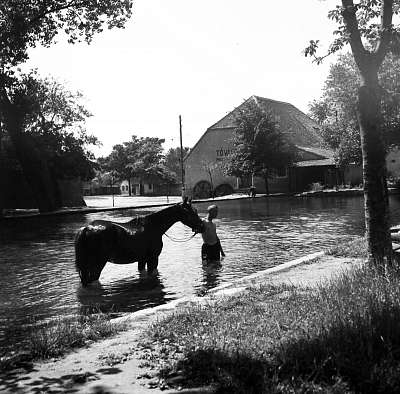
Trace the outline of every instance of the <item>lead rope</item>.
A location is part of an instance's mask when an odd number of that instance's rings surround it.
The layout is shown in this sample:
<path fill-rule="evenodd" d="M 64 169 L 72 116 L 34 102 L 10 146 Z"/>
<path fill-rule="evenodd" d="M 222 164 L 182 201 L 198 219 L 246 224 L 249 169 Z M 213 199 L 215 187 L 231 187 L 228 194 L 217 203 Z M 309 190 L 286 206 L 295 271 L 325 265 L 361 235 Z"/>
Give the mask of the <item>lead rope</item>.
<path fill-rule="evenodd" d="M 195 233 L 188 238 L 186 239 L 179 239 L 175 238 L 175 239 L 170 236 L 166 233 L 163 234 L 172 241 L 175 242 L 179 242 L 183 243 L 188 241 L 192 239 L 197 233 Z"/>

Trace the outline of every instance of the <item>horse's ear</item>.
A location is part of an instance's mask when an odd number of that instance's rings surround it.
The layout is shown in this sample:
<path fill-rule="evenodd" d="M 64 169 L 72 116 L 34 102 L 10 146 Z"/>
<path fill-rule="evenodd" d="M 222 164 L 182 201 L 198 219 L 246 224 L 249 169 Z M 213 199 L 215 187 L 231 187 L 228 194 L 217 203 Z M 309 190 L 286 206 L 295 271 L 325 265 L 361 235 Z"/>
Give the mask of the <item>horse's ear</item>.
<path fill-rule="evenodd" d="M 191 196 L 188 200 L 188 204 L 191 205 L 192 204 L 192 200 Z"/>
<path fill-rule="evenodd" d="M 184 196 L 182 197 L 183 201 L 183 203 L 185 206 L 188 202 L 188 196 Z"/>

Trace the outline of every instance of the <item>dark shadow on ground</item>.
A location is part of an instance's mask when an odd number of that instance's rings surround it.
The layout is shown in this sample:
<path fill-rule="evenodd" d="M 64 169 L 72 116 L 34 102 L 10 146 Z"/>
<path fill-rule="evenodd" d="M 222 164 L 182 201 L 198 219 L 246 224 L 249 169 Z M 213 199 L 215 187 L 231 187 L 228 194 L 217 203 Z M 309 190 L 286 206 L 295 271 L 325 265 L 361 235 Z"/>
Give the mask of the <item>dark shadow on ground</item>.
<path fill-rule="evenodd" d="M 256 393 L 265 393 L 267 388 L 265 376 L 265 366 L 263 362 L 259 360 L 239 354 L 232 356 L 226 353 L 209 349 L 190 352 L 185 359 L 179 362 L 176 369 L 180 371 L 185 383 L 184 387 L 192 387 L 207 386 L 212 384 L 216 384 L 216 393 L 245 393 L 249 394 Z"/>
<path fill-rule="evenodd" d="M 74 393 L 79 391 L 79 386 L 91 381 L 94 381 L 100 379 L 97 375 L 89 372 L 65 375 L 58 378 L 47 377 L 43 376 L 31 382 L 27 382 L 30 378 L 25 374 L 30 371 L 22 369 L 17 369 L 10 371 L 0 377 L 0 392 L 13 392 L 17 393 L 21 392 L 42 393 Z"/>
<path fill-rule="evenodd" d="M 103 368 L 96 370 L 97 373 L 101 373 L 107 375 L 117 374 L 121 372 L 122 372 L 122 370 L 118 368 L 114 367 L 111 367 L 107 368 Z"/>

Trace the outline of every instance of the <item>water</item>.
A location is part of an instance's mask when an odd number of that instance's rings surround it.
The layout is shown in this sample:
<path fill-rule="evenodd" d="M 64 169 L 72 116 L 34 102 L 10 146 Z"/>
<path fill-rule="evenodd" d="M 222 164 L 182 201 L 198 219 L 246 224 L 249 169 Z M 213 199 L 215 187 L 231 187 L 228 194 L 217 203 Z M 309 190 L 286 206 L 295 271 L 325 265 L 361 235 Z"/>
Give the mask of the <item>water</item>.
<path fill-rule="evenodd" d="M 103 311 L 128 312 L 165 303 L 174 299 L 193 294 L 203 294 L 209 289 L 232 280 L 301 256 L 321 250 L 355 236 L 362 235 L 364 226 L 363 203 L 361 197 L 333 198 L 318 199 L 280 198 L 231 201 L 219 202 L 219 217 L 216 221 L 219 235 L 225 252 L 227 256 L 221 265 L 205 266 L 201 263 L 200 252 L 202 241 L 199 235 L 185 243 L 177 243 L 164 236 L 164 246 L 160 259 L 158 276 L 151 278 L 139 276 L 136 264 L 122 265 L 107 264 L 100 278 L 100 283 L 83 289 L 74 267 L 74 237 L 77 230 L 91 221 L 100 218 L 123 222 L 136 215 L 153 212 L 161 208 L 73 215 L 49 218 L 34 218 L 0 223 L 0 347 L 9 348 L 21 341 L 39 323 L 56 317 L 85 312 L 93 306 Z M 190 237 L 192 231 L 178 222 L 167 232 L 172 238 L 185 239 Z M 391 196 L 392 224 L 400 223 L 400 197 Z M 200 216 L 205 216 L 207 204 L 197 204 Z"/>

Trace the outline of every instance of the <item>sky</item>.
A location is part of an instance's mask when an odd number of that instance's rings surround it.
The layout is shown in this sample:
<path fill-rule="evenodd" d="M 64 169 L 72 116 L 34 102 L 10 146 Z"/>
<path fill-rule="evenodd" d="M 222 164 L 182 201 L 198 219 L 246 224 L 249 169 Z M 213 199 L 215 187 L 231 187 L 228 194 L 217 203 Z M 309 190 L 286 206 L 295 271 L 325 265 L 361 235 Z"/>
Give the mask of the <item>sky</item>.
<path fill-rule="evenodd" d="M 27 67 L 37 68 L 42 76 L 52 76 L 74 91 L 79 90 L 85 97 L 85 105 L 93 115 L 87 122 L 87 133 L 94 134 L 102 143 L 102 147 L 91 149 L 97 157 L 109 154 L 115 144 L 130 140 L 132 135 L 165 138 L 164 149 L 179 146 L 179 115 L 182 116 L 183 145 L 191 148 L 208 128 L 252 95 L 288 102 L 307 113 L 309 103 L 320 96 L 333 57 L 319 66 L 304 56 L 303 51 L 310 39 L 319 39 L 327 47 L 330 43 L 335 26 L 326 15 L 338 2 L 334 0 L 287 0 L 283 1 L 261 0 L 135 0 L 132 17 L 123 29 L 107 30 L 97 35 L 90 45 L 84 43 L 71 45 L 61 40 L 48 48 L 37 47 L 31 50 Z"/>

